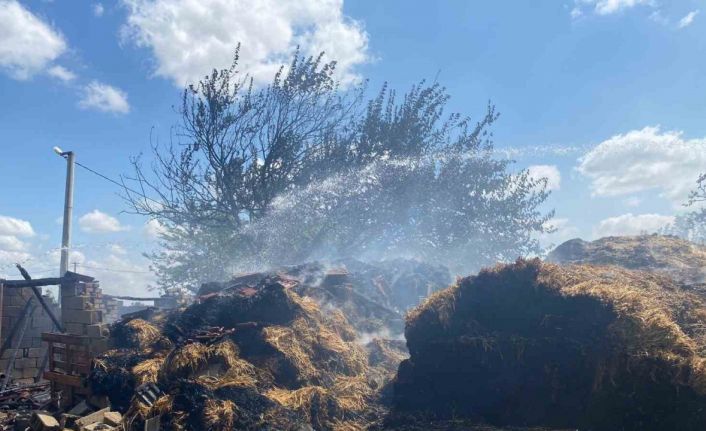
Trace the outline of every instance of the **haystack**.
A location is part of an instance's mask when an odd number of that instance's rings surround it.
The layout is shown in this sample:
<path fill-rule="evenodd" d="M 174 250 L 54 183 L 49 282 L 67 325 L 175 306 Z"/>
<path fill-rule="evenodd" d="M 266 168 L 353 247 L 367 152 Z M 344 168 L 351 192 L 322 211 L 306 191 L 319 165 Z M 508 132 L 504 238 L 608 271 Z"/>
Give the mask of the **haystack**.
<path fill-rule="evenodd" d="M 681 288 L 668 278 L 652 273 L 630 271 L 616 267 L 566 266 L 519 260 L 516 264 L 500 266 L 458 281 L 456 285 L 435 294 L 408 315 L 406 333 L 410 358 L 402 362 L 394 386 L 394 401 L 397 418 L 391 415 L 390 426 L 405 415 L 435 419 L 465 418 L 489 424 L 601 430 L 693 430 L 706 428 L 706 367 L 703 322 L 706 317 L 706 304 L 701 297 Z"/>
<path fill-rule="evenodd" d="M 578 238 L 567 241 L 555 248 L 548 256 L 549 261 L 565 264 L 580 264 L 613 265 L 631 269 L 651 271 L 661 273 L 672 277 L 675 281 L 688 284 L 703 283 L 706 279 L 706 247 L 688 241 L 674 236 L 652 234 L 635 236 L 607 237 L 590 242 L 584 241 Z"/>
<path fill-rule="evenodd" d="M 269 274 L 250 278 L 248 283 L 241 282 L 209 287 L 209 293 L 199 302 L 155 326 L 146 321 L 122 322 L 118 331 L 123 349 L 108 351 L 100 359 L 102 367 L 96 369 L 93 378 L 96 389 L 114 399 L 120 396 L 114 392 L 118 387 L 131 395 L 137 384 L 153 382 L 165 393 L 151 408 L 134 397 L 128 407 L 122 398 L 118 404 L 124 410 L 128 429 L 139 429 L 146 419 L 159 414 L 164 428 L 191 430 L 201 429 L 226 430 L 298 429 L 303 424 L 309 424 L 316 430 L 364 429 L 379 416 L 375 407 L 375 385 L 368 377 L 375 368 L 370 366 L 367 352 L 357 341 L 357 335 L 343 314 L 334 310 L 322 312 L 317 303 L 296 293 L 296 281 L 290 277 Z"/>

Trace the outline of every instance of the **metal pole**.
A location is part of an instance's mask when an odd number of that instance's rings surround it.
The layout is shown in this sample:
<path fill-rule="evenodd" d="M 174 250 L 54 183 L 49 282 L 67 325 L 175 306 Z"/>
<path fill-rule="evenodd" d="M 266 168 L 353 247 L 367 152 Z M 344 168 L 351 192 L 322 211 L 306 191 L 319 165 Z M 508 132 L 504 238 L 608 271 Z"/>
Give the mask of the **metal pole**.
<path fill-rule="evenodd" d="M 74 160 L 75 156 L 73 152 L 69 151 L 62 154 L 66 157 L 67 163 L 67 168 L 65 192 L 65 197 L 62 241 L 60 271 L 60 277 L 63 277 L 68 270 L 71 235 L 71 224 L 73 204 L 74 167 Z"/>

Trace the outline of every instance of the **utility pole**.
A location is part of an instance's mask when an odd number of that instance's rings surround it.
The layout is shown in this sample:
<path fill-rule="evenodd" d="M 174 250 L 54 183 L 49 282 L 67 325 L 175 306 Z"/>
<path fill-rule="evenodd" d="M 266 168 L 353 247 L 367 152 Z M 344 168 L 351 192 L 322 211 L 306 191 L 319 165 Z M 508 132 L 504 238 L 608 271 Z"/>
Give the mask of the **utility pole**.
<path fill-rule="evenodd" d="M 65 194 L 63 225 L 61 250 L 60 277 L 63 277 L 68 270 L 71 236 L 71 225 L 73 205 L 74 168 L 75 155 L 72 151 L 64 152 L 59 147 L 54 147 L 54 151 L 60 156 L 66 159 L 67 163 Z"/>

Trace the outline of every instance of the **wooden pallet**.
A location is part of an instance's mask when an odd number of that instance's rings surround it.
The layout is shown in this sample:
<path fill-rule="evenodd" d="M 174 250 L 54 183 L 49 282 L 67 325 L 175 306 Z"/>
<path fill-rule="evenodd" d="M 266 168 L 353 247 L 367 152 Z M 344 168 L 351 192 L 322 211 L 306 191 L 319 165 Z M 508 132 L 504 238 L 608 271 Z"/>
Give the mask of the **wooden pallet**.
<path fill-rule="evenodd" d="M 91 363 L 90 342 L 89 337 L 69 334 L 53 333 L 43 333 L 42 338 L 48 345 L 48 368 L 43 377 L 51 382 L 51 390 L 52 400 L 60 407 L 70 407 L 75 403 L 74 395 L 80 395 L 84 396 L 91 393 L 87 383 L 87 378 L 90 372 Z"/>

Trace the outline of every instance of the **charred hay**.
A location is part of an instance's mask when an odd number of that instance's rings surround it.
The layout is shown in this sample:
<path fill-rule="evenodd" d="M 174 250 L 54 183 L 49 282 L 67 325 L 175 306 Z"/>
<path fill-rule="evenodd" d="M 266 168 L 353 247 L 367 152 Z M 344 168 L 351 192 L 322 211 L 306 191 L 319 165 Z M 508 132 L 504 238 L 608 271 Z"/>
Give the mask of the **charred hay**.
<path fill-rule="evenodd" d="M 706 279 L 706 247 L 688 241 L 675 236 L 652 234 L 633 236 L 611 236 L 588 242 L 577 238 L 565 242 L 556 247 L 548 256 L 549 261 L 564 264 L 580 264 L 613 265 L 630 269 L 650 271 L 668 275 L 678 282 L 688 284 L 703 283 Z"/>
<path fill-rule="evenodd" d="M 604 430 L 625 430 L 702 429 L 706 424 L 706 360 L 704 356 L 705 339 L 701 327 L 706 311 L 706 304 L 701 297 L 681 289 L 670 279 L 651 273 L 630 271 L 615 267 L 565 266 L 521 260 L 512 265 L 503 265 L 461 280 L 456 285 L 435 294 L 407 316 L 406 335 L 410 358 L 402 362 L 394 385 L 394 413 L 388 418 L 389 426 L 404 422 L 406 415 L 422 417 L 427 421 L 459 418 L 502 426 L 541 426 Z"/>
<path fill-rule="evenodd" d="M 376 347 L 374 360 L 358 341 L 357 333 L 339 310 L 322 311 L 316 301 L 296 294 L 298 280 L 284 274 L 269 274 L 250 277 L 247 283 L 241 281 L 212 286 L 203 294 L 200 302 L 167 317 L 156 315 L 157 322 L 137 319 L 120 322 L 113 327 L 118 349 L 108 351 L 97 360 L 91 378 L 94 390 L 109 396 L 113 405 L 124 412 L 128 429 L 139 429 L 148 418 L 159 415 L 164 428 L 189 430 L 206 429 L 299 430 L 302 424 L 308 424 L 316 430 L 349 430 L 366 429 L 381 417 L 376 390 L 391 378 L 398 347 Z M 120 394 L 132 394 L 138 384 L 153 382 L 165 393 L 150 407 L 135 398 L 127 399 Z"/>

